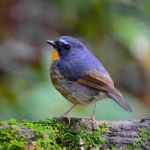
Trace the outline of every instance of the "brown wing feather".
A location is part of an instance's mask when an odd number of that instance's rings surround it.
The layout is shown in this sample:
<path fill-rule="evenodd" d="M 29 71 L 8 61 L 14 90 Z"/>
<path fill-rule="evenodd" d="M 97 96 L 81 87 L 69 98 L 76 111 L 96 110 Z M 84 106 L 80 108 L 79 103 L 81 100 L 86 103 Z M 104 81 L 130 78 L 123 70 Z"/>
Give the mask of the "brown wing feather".
<path fill-rule="evenodd" d="M 98 72 L 91 72 L 93 73 L 89 73 L 83 76 L 78 79 L 78 82 L 89 87 L 95 88 L 96 89 L 101 90 L 105 92 L 111 92 L 117 95 L 122 97 L 122 95 L 118 90 L 114 88 L 114 84 L 109 74 L 106 74 Z"/>
<path fill-rule="evenodd" d="M 101 85 L 109 85 L 113 87 L 114 87 L 114 84 L 109 74 L 108 73 L 106 74 L 95 71 L 96 72 L 89 73 L 83 76 L 82 78 L 89 81 L 93 82 L 97 84 L 98 83 Z"/>

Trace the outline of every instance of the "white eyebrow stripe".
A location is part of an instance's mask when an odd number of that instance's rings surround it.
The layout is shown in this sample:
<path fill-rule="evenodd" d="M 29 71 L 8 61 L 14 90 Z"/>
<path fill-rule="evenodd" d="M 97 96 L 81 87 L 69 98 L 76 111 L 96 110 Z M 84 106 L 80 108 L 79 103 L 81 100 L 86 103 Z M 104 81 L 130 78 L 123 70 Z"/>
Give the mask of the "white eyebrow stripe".
<path fill-rule="evenodd" d="M 65 44 L 68 44 L 68 42 L 62 39 L 59 40 L 59 41 Z"/>

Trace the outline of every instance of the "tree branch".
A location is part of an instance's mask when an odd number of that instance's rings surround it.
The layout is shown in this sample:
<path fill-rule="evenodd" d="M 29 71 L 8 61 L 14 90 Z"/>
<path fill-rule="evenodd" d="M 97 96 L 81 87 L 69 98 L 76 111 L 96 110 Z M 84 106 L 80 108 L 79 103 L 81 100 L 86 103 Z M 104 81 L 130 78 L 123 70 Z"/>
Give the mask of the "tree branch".
<path fill-rule="evenodd" d="M 68 118 L 60 119 L 55 118 L 47 120 L 36 122 L 29 122 L 27 121 L 17 122 L 13 119 L 8 121 L 4 121 L 0 122 L 0 149 L 17 149 L 36 150 L 41 148 L 46 149 L 64 149 L 62 148 L 71 149 L 92 149 L 96 148 L 107 149 L 136 149 L 134 150 L 141 149 L 150 150 L 150 118 L 140 120 L 128 121 L 96 121 L 94 122 L 86 118 L 74 118 L 66 119 Z"/>

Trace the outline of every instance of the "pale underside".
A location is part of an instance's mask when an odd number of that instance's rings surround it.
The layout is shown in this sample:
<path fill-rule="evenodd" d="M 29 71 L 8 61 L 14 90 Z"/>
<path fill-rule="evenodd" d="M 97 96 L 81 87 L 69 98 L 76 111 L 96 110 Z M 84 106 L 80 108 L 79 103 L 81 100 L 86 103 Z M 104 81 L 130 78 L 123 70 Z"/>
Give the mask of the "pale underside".
<path fill-rule="evenodd" d="M 72 81 L 66 78 L 62 75 L 61 74 L 56 65 L 57 64 L 53 64 L 50 69 L 50 74 L 52 82 L 55 87 L 66 99 L 75 104 L 79 104 L 84 105 L 94 103 L 95 101 L 103 99 L 105 97 L 106 97 L 105 93 L 99 90 L 85 86 L 75 81 Z"/>

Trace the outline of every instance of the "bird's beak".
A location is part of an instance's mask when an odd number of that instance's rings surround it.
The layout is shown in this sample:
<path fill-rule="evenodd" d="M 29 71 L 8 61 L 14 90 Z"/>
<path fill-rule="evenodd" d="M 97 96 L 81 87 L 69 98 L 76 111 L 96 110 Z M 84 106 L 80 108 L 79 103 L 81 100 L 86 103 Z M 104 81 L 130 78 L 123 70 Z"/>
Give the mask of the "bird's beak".
<path fill-rule="evenodd" d="M 57 50 L 55 49 L 56 45 L 55 41 L 47 40 L 47 43 L 53 46 L 54 48 L 52 52 L 51 61 L 50 63 L 52 64 L 54 61 L 59 60 L 59 56 Z"/>
<path fill-rule="evenodd" d="M 55 41 L 47 40 L 47 43 L 53 46 L 54 48 L 56 45 Z"/>

